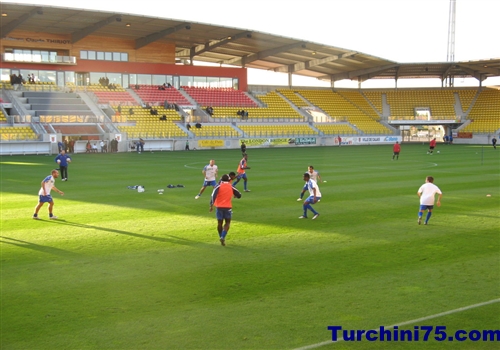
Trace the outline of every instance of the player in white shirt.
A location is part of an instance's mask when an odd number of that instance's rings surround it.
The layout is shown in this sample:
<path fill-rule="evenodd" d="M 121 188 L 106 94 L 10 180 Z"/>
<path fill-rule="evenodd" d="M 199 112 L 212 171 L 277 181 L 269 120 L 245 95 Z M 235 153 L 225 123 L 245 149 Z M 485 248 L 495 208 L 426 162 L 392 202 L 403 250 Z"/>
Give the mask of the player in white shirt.
<path fill-rule="evenodd" d="M 215 166 L 215 160 L 211 159 L 208 165 L 207 165 L 203 168 L 202 172 L 204 175 L 204 182 L 202 188 L 201 188 L 199 193 L 195 197 L 195 199 L 199 199 L 202 194 L 207 186 L 212 186 L 214 189 L 216 185 L 216 181 L 218 173 L 218 168 L 216 164 Z"/>
<path fill-rule="evenodd" d="M 310 175 L 311 176 L 309 177 L 317 183 L 321 183 L 322 182 L 321 177 L 318 171 L 314 170 L 314 168 L 311 164 L 308 168 L 308 171 Z"/>
<path fill-rule="evenodd" d="M 434 178 L 429 175 L 426 179 L 425 183 L 421 186 L 417 192 L 417 194 L 420 198 L 420 209 L 418 215 L 418 224 L 421 224 L 424 211 L 427 210 L 426 218 L 424 224 L 427 225 L 432 213 L 433 207 L 434 209 L 435 195 L 437 194 L 439 195 L 436 203 L 438 207 L 441 206 L 441 202 L 442 194 L 441 190 L 434 184 Z"/>
<path fill-rule="evenodd" d="M 58 218 L 52 214 L 54 203 L 50 193 L 52 189 L 62 195 L 65 193 L 55 187 L 55 179 L 59 177 L 59 170 L 52 170 L 51 175 L 44 178 L 41 183 L 41 187 L 39 191 L 39 204 L 35 207 L 35 211 L 33 215 L 33 219 L 39 220 L 38 213 L 40 209 L 44 203 L 49 203 L 48 212 L 49 210 L 49 218 L 54 220 Z"/>
<path fill-rule="evenodd" d="M 306 182 L 304 186 L 301 195 L 302 198 L 304 191 L 308 190 L 310 195 L 306 199 L 303 204 L 303 215 L 298 218 L 303 219 L 307 219 L 307 210 L 309 209 L 315 215 L 311 218 L 314 220 L 320 215 L 312 206 L 312 205 L 320 201 L 321 197 L 321 193 L 319 187 L 315 181 L 311 179 L 309 172 L 305 172 L 303 176 L 304 181 Z"/>

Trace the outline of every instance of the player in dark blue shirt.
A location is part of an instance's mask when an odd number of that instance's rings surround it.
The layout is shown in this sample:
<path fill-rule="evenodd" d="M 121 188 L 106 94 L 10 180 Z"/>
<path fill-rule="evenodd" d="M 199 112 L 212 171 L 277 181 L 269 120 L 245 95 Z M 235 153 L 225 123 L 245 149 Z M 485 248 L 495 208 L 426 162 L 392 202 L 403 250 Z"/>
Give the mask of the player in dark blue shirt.
<path fill-rule="evenodd" d="M 65 150 L 62 150 L 59 155 L 55 158 L 55 162 L 59 165 L 59 169 L 62 181 L 67 181 L 68 179 L 68 173 L 67 171 L 68 165 L 71 161 L 71 158 L 66 154 Z"/>

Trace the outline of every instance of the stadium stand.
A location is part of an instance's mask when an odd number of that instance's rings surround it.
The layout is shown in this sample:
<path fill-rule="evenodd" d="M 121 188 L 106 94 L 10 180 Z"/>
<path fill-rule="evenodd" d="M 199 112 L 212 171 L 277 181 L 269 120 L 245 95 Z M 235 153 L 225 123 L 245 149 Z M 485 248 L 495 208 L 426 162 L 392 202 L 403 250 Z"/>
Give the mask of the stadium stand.
<path fill-rule="evenodd" d="M 451 90 L 440 90 L 442 89 L 430 90 L 427 89 L 423 90 L 408 89 L 406 90 L 398 90 L 386 91 L 387 101 L 390 107 L 390 119 L 409 120 L 415 119 L 415 108 L 423 107 L 424 108 L 429 108 L 432 118 L 437 120 L 456 119 L 457 115 L 454 108 L 455 103 L 454 92 Z"/>
<path fill-rule="evenodd" d="M 98 92 L 126 92 L 126 91 L 121 85 L 117 84 L 110 84 L 107 86 L 105 86 L 101 84 L 91 84 L 85 87 L 87 91 Z"/>
<path fill-rule="evenodd" d="M 29 91 L 60 91 L 60 88 L 53 82 L 43 82 L 37 81 L 39 82 L 31 83 L 27 83 L 23 84 L 20 90 Z"/>
<path fill-rule="evenodd" d="M 122 109 L 121 120 L 127 122 L 127 125 L 118 125 L 118 129 L 123 132 L 126 132 L 129 138 L 142 138 L 146 139 L 155 138 L 172 138 L 187 137 L 187 133 L 178 126 L 174 121 L 179 121 L 180 117 L 178 113 L 174 110 L 168 109 L 168 110 L 161 106 L 157 107 L 158 115 L 152 115 L 149 109 L 142 108 L 141 106 L 129 107 L 133 110 L 133 114 L 129 114 L 129 109 Z M 165 115 L 165 120 L 161 120 L 159 119 Z"/>
<path fill-rule="evenodd" d="M 30 126 L 4 126 L 0 128 L 0 141 L 17 141 L 36 140 L 39 138 L 35 133 Z"/>
<path fill-rule="evenodd" d="M 367 112 L 335 91 L 327 90 L 296 90 L 312 104 L 320 108 L 336 121 L 346 121 L 352 124 L 360 130 L 368 134 L 392 134 L 391 130 L 382 124 L 378 122 L 379 118 L 375 111 Z M 368 109 L 369 104 L 367 102 L 364 106 Z"/>
<path fill-rule="evenodd" d="M 285 121 L 289 120 L 290 122 L 305 121 L 305 118 L 298 112 L 285 100 L 274 91 L 272 91 L 265 94 L 255 94 L 255 97 L 261 101 L 266 107 L 245 107 L 241 106 L 235 107 L 214 107 L 214 117 L 219 118 L 241 118 L 237 113 L 240 109 L 248 112 L 248 120 L 265 119 L 280 119 Z"/>
<path fill-rule="evenodd" d="M 479 92 L 478 89 L 465 89 L 463 90 L 457 90 L 456 92 L 459 96 L 463 112 L 467 112 L 468 110 L 471 106 L 476 96 Z"/>
<path fill-rule="evenodd" d="M 500 128 L 500 90 L 494 89 L 483 89 L 480 93 L 470 112 L 467 117 L 471 122 L 460 130 L 464 132 L 483 133 L 496 133 Z"/>
<path fill-rule="evenodd" d="M 120 103 L 123 105 L 131 105 L 138 104 L 134 97 L 130 95 L 127 91 L 115 91 L 117 92 L 111 91 L 93 91 L 93 93 L 97 98 L 99 104 L 114 104 L 116 105 Z"/>
<path fill-rule="evenodd" d="M 313 125 L 324 134 L 327 135 L 352 135 L 359 134 L 359 132 L 351 126 L 349 124 L 331 123 L 317 123 Z"/>
<path fill-rule="evenodd" d="M 0 89 L 5 90 L 13 90 L 13 87 L 9 81 L 1 81 L 0 84 Z"/>
<path fill-rule="evenodd" d="M 382 93 L 381 91 L 369 90 L 365 90 L 361 92 L 363 95 L 375 109 L 378 113 L 383 113 L 383 106 Z"/>
<path fill-rule="evenodd" d="M 52 92 L 34 92 L 26 91 L 22 93 L 22 97 L 26 99 L 26 103 L 30 105 L 31 110 L 35 111 L 36 116 L 72 115 L 77 115 L 81 116 L 90 115 L 94 115 L 94 114 L 86 103 L 80 99 L 78 95 L 74 93 Z"/>
<path fill-rule="evenodd" d="M 239 125 L 239 128 L 244 132 L 246 137 L 282 137 L 301 136 L 305 136 L 318 135 L 318 133 L 314 130 L 307 124 L 287 124 L 265 125 L 256 125 L 246 124 L 244 125 Z"/>
<path fill-rule="evenodd" d="M 296 106 L 299 107 L 306 107 L 310 105 L 305 101 L 292 90 L 286 89 L 280 89 L 276 90 Z"/>
<path fill-rule="evenodd" d="M 257 107 L 257 104 L 242 91 L 229 88 L 209 88 L 191 87 L 183 86 L 182 89 L 187 93 L 201 106 L 205 107 L 209 106 L 213 107 L 228 106 L 245 108 L 250 107 Z"/>
<path fill-rule="evenodd" d="M 200 128 L 195 128 L 193 127 L 189 130 L 197 137 L 239 137 L 241 134 L 229 125 L 215 125 L 205 124 Z"/>
<path fill-rule="evenodd" d="M 163 90 L 158 89 L 158 86 L 148 85 L 143 85 L 139 84 L 131 87 L 134 92 L 140 97 L 142 101 L 155 105 L 163 105 L 165 101 L 171 104 L 177 104 L 181 106 L 190 106 L 193 104 L 187 100 L 182 93 L 173 87 L 167 88 Z"/>

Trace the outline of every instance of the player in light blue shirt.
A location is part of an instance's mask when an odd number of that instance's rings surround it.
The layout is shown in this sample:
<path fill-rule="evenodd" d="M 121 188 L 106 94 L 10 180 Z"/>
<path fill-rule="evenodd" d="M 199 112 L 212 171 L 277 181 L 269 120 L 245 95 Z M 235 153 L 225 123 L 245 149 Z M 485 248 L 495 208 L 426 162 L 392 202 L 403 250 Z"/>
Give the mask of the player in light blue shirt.
<path fill-rule="evenodd" d="M 211 186 L 215 188 L 216 184 L 217 185 L 216 181 L 218 173 L 218 168 L 216 164 L 215 166 L 215 160 L 211 159 L 208 165 L 207 165 L 203 168 L 202 172 L 204 175 L 204 182 L 202 188 L 201 188 L 199 193 L 195 197 L 195 199 L 199 199 L 202 194 L 207 186 Z"/>
<path fill-rule="evenodd" d="M 306 199 L 303 204 L 303 215 L 298 218 L 301 219 L 307 219 L 307 210 L 309 210 L 315 215 L 311 218 L 314 220 L 320 215 L 312 206 L 314 204 L 320 201 L 321 197 L 321 193 L 319 187 L 316 182 L 317 181 L 312 180 L 309 172 L 305 172 L 302 179 L 306 182 L 303 188 L 301 195 L 308 189 L 310 195 Z"/>

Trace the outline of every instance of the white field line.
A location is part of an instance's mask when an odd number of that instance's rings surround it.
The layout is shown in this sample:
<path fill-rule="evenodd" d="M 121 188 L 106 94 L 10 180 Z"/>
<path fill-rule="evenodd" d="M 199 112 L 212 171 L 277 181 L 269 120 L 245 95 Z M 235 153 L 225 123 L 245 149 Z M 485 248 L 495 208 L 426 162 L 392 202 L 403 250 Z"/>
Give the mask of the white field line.
<path fill-rule="evenodd" d="M 459 308 L 428 316 L 399 323 L 389 326 L 383 328 L 386 329 L 391 329 L 397 326 L 402 326 L 417 323 L 428 320 L 448 315 L 453 314 L 472 309 L 499 302 L 500 302 L 500 298 L 488 301 Z M 304 350 L 313 349 L 330 344 L 338 342 L 343 341 L 343 338 L 340 338 L 336 341 L 326 341 L 306 346 L 294 349 L 295 350 Z"/>

